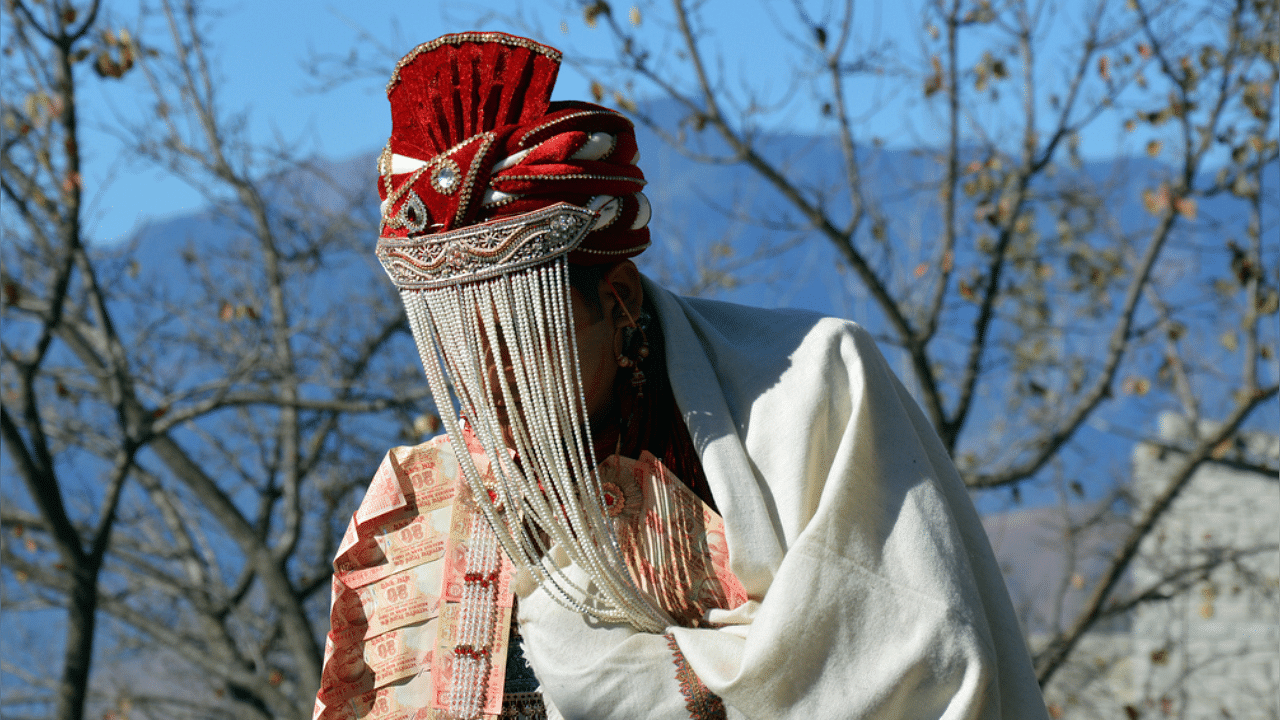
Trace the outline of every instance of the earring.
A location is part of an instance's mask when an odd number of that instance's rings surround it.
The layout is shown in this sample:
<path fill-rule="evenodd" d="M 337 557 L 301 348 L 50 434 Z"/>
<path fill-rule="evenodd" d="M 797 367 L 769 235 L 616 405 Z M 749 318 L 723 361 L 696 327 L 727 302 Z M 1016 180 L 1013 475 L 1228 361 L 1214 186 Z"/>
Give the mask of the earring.
<path fill-rule="evenodd" d="M 640 364 L 649 356 L 650 350 L 647 338 L 642 327 L 634 324 L 622 328 L 623 337 L 622 342 L 623 350 L 616 357 L 618 365 L 623 368 L 632 368 L 631 384 L 637 393 L 637 397 L 643 397 L 643 386 L 646 380 L 644 372 L 640 369 Z"/>
<path fill-rule="evenodd" d="M 629 325 L 622 328 L 622 351 L 617 354 L 616 359 L 619 366 L 625 368 L 632 368 L 631 386 L 635 389 L 638 398 L 644 397 L 643 386 L 646 380 L 644 373 L 639 366 L 650 355 L 650 349 L 643 326 L 634 319 L 610 282 L 609 287 L 620 307 L 627 318 Z"/>

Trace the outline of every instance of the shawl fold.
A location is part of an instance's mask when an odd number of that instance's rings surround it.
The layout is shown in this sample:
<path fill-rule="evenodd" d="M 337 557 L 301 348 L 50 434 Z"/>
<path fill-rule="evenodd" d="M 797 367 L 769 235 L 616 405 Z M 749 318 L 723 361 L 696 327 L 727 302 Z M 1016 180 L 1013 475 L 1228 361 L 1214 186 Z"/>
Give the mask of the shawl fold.
<path fill-rule="evenodd" d="M 867 332 L 853 323 L 797 311 L 764 310 L 711 301 L 682 299 L 646 282 L 660 316 L 673 392 L 700 456 L 713 495 L 724 519 L 730 567 L 749 599 L 737 607 L 711 613 L 719 628 L 670 627 L 665 636 L 587 621 L 534 590 L 519 598 L 519 615 L 527 657 L 543 685 L 544 697 L 566 718 L 711 718 L 675 678 L 672 644 L 731 718 L 808 718 L 1043 720 L 1048 716 L 1001 573 L 963 483 L 928 421 L 890 369 Z"/>

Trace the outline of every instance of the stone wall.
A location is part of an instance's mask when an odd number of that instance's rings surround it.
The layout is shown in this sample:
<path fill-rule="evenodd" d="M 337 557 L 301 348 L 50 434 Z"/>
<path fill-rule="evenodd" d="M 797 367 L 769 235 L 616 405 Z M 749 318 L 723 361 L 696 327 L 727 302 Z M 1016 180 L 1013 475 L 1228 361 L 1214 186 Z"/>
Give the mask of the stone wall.
<path fill-rule="evenodd" d="M 1180 590 L 1170 601 L 1143 604 L 1134 615 L 1132 627 L 1132 692 L 1142 716 L 1197 719 L 1271 720 L 1280 717 L 1280 493 L 1279 479 L 1221 462 L 1202 465 L 1141 549 L 1131 578 L 1135 589 L 1155 587 L 1179 568 L 1201 565 L 1218 567 L 1165 585 L 1164 590 Z M 1134 465 L 1139 508 L 1166 488 L 1173 466 L 1183 458 L 1175 452 L 1144 445 L 1135 452 Z M 1248 436 L 1245 447 L 1233 448 L 1223 456 L 1274 467 L 1280 453 L 1276 436 L 1258 433 Z M 1187 438 L 1187 428 L 1175 417 L 1164 417 L 1161 423 L 1162 436 L 1175 446 Z"/>
<path fill-rule="evenodd" d="M 1241 447 L 1228 448 L 1219 461 L 1201 465 L 1140 549 L 1120 596 L 1152 589 L 1169 598 L 1144 603 L 1108 631 L 1095 630 L 1082 639 L 1045 694 L 1053 717 L 1065 720 L 1099 719 L 1276 720 L 1280 717 L 1280 478 L 1244 468 L 1245 463 L 1275 468 L 1280 457 L 1280 437 L 1254 432 Z M 1160 427 L 1164 447 L 1143 444 L 1134 451 L 1132 492 L 1135 518 L 1170 485 L 1171 475 L 1183 457 L 1174 448 L 1189 445 L 1189 430 L 1180 418 L 1165 416 Z M 1041 646 L 1048 637 L 1033 632 L 1032 647 Z M 1100 540 L 1112 552 L 1118 535 Z M 1064 557 L 1054 567 L 1072 566 Z"/>

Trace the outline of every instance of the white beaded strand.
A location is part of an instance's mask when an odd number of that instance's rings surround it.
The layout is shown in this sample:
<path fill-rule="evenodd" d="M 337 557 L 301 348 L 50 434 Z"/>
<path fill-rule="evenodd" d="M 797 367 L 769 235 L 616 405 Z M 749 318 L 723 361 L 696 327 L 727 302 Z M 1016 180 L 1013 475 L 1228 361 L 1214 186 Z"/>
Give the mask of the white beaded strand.
<path fill-rule="evenodd" d="M 634 582 L 626 568 L 611 519 L 604 512 L 579 366 L 565 260 L 559 260 L 481 282 L 402 294 L 432 392 L 439 399 L 449 397 L 446 376 L 451 377 L 459 408 L 438 408 L 465 477 L 490 530 L 491 547 L 501 546 L 516 566 L 529 572 L 561 605 L 605 621 L 625 621 L 644 631 L 661 631 L 671 620 Z M 587 596 L 586 588 L 577 588 L 545 554 L 549 546 L 559 544 L 573 562 L 584 569 L 595 588 L 588 605 L 578 600 Z M 466 416 L 493 469 L 493 487 L 485 485 L 463 442 L 459 415 Z M 507 426 L 520 462 L 513 462 L 494 401 L 499 397 L 506 407 Z M 473 659 L 459 659 L 459 668 L 480 671 Z M 491 378 L 486 360 L 487 350 L 499 369 Z M 475 631 L 480 617 L 469 621 L 464 633 Z M 512 360 L 512 371 L 503 367 L 504 356 Z M 546 536 L 528 530 L 529 521 Z M 491 489 L 499 512 L 488 500 Z"/>
<path fill-rule="evenodd" d="M 636 588 L 634 581 L 627 569 L 612 521 L 604 512 L 603 494 L 597 469 L 598 463 L 591 442 L 586 442 L 584 451 L 589 454 L 588 472 L 580 477 L 591 501 L 585 504 L 586 514 L 594 531 L 589 535 L 599 541 L 595 548 L 601 553 L 600 566 L 601 577 L 607 577 L 613 581 L 610 595 L 628 617 L 647 617 L 650 622 L 666 627 L 671 622 L 664 611 Z M 553 285 L 563 288 L 558 296 L 561 301 L 553 304 L 554 315 L 547 324 L 559 332 L 558 344 L 567 356 L 561 366 L 562 375 L 557 381 L 552 379 L 552 385 L 566 389 L 573 388 L 577 390 L 576 397 L 565 398 L 565 403 L 575 407 L 585 417 L 587 413 L 585 395 L 582 391 L 581 369 L 572 318 L 567 279 L 567 263 L 554 265 Z M 556 298 L 555 286 L 543 289 L 545 296 Z"/>
<path fill-rule="evenodd" d="M 450 694 L 450 711 L 455 717 L 468 719 L 478 718 L 484 705 L 488 689 L 488 678 L 492 664 L 492 648 L 496 620 L 499 559 L 495 535 L 485 520 L 473 516 L 469 531 L 469 549 L 466 560 L 463 590 L 458 619 L 458 630 L 454 652 L 454 671 Z"/>
<path fill-rule="evenodd" d="M 548 533 L 553 544 L 559 543 L 573 561 L 580 562 L 582 553 L 577 552 L 578 538 L 585 537 L 575 512 L 564 503 L 572 499 L 573 478 L 583 470 L 567 466 L 559 438 L 563 437 L 563 424 L 577 425 L 576 418 L 566 423 L 561 410 L 548 400 L 552 390 L 547 387 L 545 364 L 550 361 L 545 325 L 540 322 L 535 307 L 539 298 L 537 291 L 530 286 L 530 277 L 536 270 L 512 275 L 511 280 L 516 307 L 514 315 L 518 327 L 517 340 L 525 340 L 513 351 L 524 360 L 516 375 L 518 383 L 530 398 L 525 415 L 533 414 L 531 428 L 536 437 L 536 454 L 531 458 L 534 474 L 543 484 L 543 488 L 530 487 L 529 491 L 539 500 L 541 527 Z M 560 573 L 553 573 L 551 580 L 556 589 L 566 594 L 586 595 L 585 589 L 576 587 Z"/>
<path fill-rule="evenodd" d="M 560 362 L 558 367 L 547 367 L 548 375 L 542 378 L 544 386 L 557 396 L 553 402 L 572 418 L 570 434 L 574 437 L 573 454 L 568 458 L 573 465 L 574 484 L 564 492 L 575 537 L 595 537 L 598 542 L 590 544 L 576 543 L 570 556 L 574 561 L 586 567 L 606 597 L 624 600 L 625 593 L 619 593 L 617 572 L 610 572 L 611 564 L 607 551 L 609 544 L 598 541 L 609 536 L 598 533 L 602 523 L 593 521 L 603 516 L 599 502 L 598 479 L 593 462 L 588 461 L 587 453 L 595 452 L 584 447 L 579 429 L 585 428 L 586 409 L 579 374 L 575 372 L 572 381 L 562 371 L 577 369 L 568 362 Z M 563 267 L 563 262 L 545 265 L 529 282 L 539 285 L 530 295 L 541 300 L 532 309 L 533 321 L 545 333 L 555 332 L 556 338 L 544 337 L 541 341 L 562 351 L 557 354 L 562 361 L 567 361 L 569 353 L 568 296 L 566 278 L 555 273 Z M 583 491 L 594 502 L 581 503 Z"/>

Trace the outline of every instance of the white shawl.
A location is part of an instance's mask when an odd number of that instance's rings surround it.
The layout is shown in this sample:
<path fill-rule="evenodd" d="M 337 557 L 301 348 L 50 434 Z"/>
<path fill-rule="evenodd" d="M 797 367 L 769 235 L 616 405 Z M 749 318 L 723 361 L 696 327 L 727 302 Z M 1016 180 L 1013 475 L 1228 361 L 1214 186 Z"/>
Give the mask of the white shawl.
<path fill-rule="evenodd" d="M 671 383 L 725 524 L 731 566 L 753 600 L 738 608 L 713 614 L 721 629 L 668 629 L 699 679 L 723 700 L 730 718 L 1002 719 L 1033 720 L 1048 718 L 1020 629 L 989 543 L 965 489 L 935 432 L 863 329 L 855 324 L 804 312 L 767 310 L 679 297 L 646 282 L 660 317 Z M 689 718 L 668 637 L 590 622 L 536 590 L 521 597 L 519 607 L 526 654 L 541 682 L 545 696 L 566 718 Z"/>

